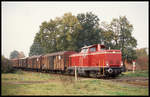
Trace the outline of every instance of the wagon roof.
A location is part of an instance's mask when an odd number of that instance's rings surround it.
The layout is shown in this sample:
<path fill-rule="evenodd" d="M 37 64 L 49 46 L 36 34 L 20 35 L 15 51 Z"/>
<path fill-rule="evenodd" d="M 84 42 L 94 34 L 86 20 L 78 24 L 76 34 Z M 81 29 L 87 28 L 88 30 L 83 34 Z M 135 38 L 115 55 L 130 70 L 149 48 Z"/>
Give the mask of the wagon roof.
<path fill-rule="evenodd" d="M 15 58 L 13 59 L 9 59 L 12 60 L 18 60 L 20 58 Z"/>
<path fill-rule="evenodd" d="M 62 51 L 58 52 L 50 53 L 43 56 L 52 56 L 57 55 L 61 55 L 71 52 L 75 52 L 73 51 Z"/>
<path fill-rule="evenodd" d="M 41 56 L 43 55 L 34 55 L 36 56 L 27 57 L 30 58 L 36 58 Z"/>
<path fill-rule="evenodd" d="M 9 59 L 12 60 L 17 60 L 22 59 L 26 59 L 28 57 L 23 57 L 25 58 L 19 58 Z"/>
<path fill-rule="evenodd" d="M 26 59 L 28 57 L 23 57 L 25 58 L 18 58 L 21 59 Z"/>

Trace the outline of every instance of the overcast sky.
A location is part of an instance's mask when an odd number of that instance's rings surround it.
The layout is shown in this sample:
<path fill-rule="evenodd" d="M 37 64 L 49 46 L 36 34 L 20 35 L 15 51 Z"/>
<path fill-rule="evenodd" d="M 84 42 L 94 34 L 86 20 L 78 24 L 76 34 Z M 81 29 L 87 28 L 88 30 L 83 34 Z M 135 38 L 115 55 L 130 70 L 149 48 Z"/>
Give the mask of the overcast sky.
<path fill-rule="evenodd" d="M 114 18 L 119 18 L 119 16 L 126 16 L 129 21 L 133 26 L 134 28 L 133 33 L 132 31 L 133 35 L 137 40 L 137 44 L 138 42 L 137 48 L 149 47 L 148 44 L 149 33 L 148 30 L 149 17 L 148 16 L 148 2 L 1 2 L 2 14 L 1 20 L 2 28 L 2 53 L 5 57 L 9 58 L 10 52 L 14 51 L 12 50 L 22 51 L 24 52 L 26 57 L 27 57 L 29 53 L 30 47 L 32 45 L 35 34 L 39 31 L 39 27 L 43 21 L 49 21 L 50 19 L 54 19 L 54 18 L 63 16 L 65 12 L 66 13 L 70 12 L 75 16 L 80 13 L 92 12 L 99 17 L 100 21 L 100 22 L 105 21 L 108 23 Z"/>

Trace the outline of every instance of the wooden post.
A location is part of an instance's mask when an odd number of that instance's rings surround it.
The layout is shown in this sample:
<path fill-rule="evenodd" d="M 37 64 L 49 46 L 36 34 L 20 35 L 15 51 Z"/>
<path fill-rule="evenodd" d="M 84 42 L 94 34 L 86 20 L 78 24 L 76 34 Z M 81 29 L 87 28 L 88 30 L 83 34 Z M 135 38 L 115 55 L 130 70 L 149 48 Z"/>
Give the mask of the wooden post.
<path fill-rule="evenodd" d="M 135 61 L 133 61 L 133 74 L 135 71 Z"/>
<path fill-rule="evenodd" d="M 75 65 L 75 79 L 77 82 L 77 70 Z"/>
<path fill-rule="evenodd" d="M 101 71 L 100 64 L 100 59 L 99 62 L 99 73 Z"/>
<path fill-rule="evenodd" d="M 103 61 L 103 77 L 104 75 L 104 59 Z"/>

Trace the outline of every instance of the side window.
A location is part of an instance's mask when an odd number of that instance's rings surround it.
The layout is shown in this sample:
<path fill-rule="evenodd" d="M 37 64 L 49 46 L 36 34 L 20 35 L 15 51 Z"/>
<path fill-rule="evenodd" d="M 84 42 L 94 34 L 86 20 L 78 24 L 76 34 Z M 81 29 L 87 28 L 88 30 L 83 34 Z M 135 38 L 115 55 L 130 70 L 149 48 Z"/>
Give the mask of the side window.
<path fill-rule="evenodd" d="M 105 50 L 105 47 L 101 47 L 101 50 Z"/>
<path fill-rule="evenodd" d="M 101 50 L 106 50 L 105 46 L 101 45 Z"/>
<path fill-rule="evenodd" d="M 91 49 L 90 47 L 90 52 L 95 52 L 96 51 L 96 47 L 92 47 Z"/>

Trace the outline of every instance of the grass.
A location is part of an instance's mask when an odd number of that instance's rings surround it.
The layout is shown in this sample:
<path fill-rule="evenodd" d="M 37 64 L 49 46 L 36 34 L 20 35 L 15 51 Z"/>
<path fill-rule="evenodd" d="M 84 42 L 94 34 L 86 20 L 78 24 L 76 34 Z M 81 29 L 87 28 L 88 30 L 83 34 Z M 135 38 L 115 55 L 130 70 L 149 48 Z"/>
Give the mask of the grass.
<path fill-rule="evenodd" d="M 148 73 L 149 75 L 148 71 L 149 72 L 148 70 L 144 70 L 142 71 L 136 71 L 133 73 L 132 71 L 128 71 L 123 73 L 123 77 L 149 77 Z M 121 75 L 120 74 L 120 76 L 121 76 Z"/>
<path fill-rule="evenodd" d="M 61 76 L 50 74 L 36 73 L 20 71 L 19 72 L 13 73 L 2 74 L 2 95 L 148 95 L 148 87 L 136 86 L 131 85 L 122 83 L 113 82 L 109 80 L 97 79 L 90 79 L 82 80 L 82 78 L 79 78 L 78 81 L 75 81 L 73 75 L 72 77 L 68 76 Z"/>

